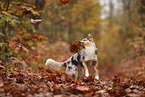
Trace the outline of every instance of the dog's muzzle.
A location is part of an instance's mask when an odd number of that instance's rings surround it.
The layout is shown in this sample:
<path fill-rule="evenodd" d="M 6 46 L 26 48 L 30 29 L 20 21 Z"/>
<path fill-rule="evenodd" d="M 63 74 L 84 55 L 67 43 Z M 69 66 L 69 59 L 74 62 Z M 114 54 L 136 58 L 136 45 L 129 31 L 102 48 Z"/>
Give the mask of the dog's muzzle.
<path fill-rule="evenodd" d="M 78 42 L 81 46 L 83 43 L 84 42 L 78 41 Z"/>
<path fill-rule="evenodd" d="M 80 41 L 77 42 L 84 48 L 84 42 Z"/>

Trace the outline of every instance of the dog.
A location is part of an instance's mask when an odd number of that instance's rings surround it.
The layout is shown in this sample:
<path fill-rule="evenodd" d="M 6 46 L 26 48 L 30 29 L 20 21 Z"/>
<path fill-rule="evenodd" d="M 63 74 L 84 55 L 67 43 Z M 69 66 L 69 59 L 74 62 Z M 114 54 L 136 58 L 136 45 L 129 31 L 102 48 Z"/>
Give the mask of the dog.
<path fill-rule="evenodd" d="M 93 40 L 93 38 L 91 34 L 88 34 L 87 38 L 82 39 L 84 40 L 79 41 L 80 46 L 81 44 L 82 50 L 77 53 L 76 53 L 73 55 L 68 59 L 64 62 L 56 62 L 56 61 L 52 59 L 48 59 L 45 64 L 47 66 L 48 66 L 53 69 L 57 71 L 60 71 L 64 66 L 66 69 L 66 73 L 75 80 L 79 79 L 85 76 L 87 76 L 85 77 L 91 76 L 95 77 L 96 80 L 99 80 L 98 64 L 97 53 L 98 49 L 97 49 L 95 44 Z"/>

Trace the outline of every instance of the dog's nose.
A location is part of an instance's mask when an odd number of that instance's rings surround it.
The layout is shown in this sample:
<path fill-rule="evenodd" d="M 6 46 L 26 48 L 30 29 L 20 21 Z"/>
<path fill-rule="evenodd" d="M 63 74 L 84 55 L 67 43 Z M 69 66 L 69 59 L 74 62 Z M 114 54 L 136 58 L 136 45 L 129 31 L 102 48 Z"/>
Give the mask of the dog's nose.
<path fill-rule="evenodd" d="M 78 42 L 82 47 L 84 45 L 83 41 L 78 41 Z"/>
<path fill-rule="evenodd" d="M 78 42 L 81 46 L 83 43 L 82 41 L 78 41 Z"/>

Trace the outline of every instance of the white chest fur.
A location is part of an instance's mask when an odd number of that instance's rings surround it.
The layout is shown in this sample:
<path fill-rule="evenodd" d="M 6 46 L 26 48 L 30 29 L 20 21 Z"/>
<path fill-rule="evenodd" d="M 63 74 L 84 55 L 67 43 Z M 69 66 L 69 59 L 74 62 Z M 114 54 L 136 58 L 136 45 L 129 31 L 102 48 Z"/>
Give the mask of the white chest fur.
<path fill-rule="evenodd" d="M 93 46 L 89 47 L 85 47 L 85 50 L 84 48 L 83 53 L 85 57 L 84 61 L 93 60 L 97 60 L 97 55 L 95 53 L 96 48 Z"/>

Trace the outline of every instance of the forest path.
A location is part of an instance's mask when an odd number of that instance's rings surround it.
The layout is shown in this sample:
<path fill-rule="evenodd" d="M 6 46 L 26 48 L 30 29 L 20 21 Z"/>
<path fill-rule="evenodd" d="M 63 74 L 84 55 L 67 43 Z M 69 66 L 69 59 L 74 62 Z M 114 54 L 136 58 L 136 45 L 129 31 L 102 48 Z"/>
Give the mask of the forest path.
<path fill-rule="evenodd" d="M 65 74 L 64 74 L 50 70 L 49 68 L 43 65 L 44 66 L 38 66 L 21 69 L 17 67 L 12 68 L 8 68 L 0 67 L 1 72 L 0 73 L 0 96 L 3 97 L 56 97 L 91 97 L 106 97 L 114 96 L 117 97 L 124 96 L 133 97 L 131 96 L 138 97 L 145 97 L 145 83 L 144 68 L 126 67 L 122 67 L 125 65 L 102 65 L 100 64 L 99 66 L 100 80 L 97 81 L 93 79 L 95 78 L 89 77 L 87 78 L 85 77 L 81 79 L 75 81 L 73 80 Z M 49 46 L 46 45 L 50 45 L 46 43 L 42 44 L 39 44 L 40 48 L 37 48 L 38 52 L 42 54 L 44 58 L 48 59 L 48 56 L 58 61 L 65 60 L 69 57 L 70 57 L 72 53 L 69 53 L 69 46 L 67 43 L 63 42 L 59 42 Z"/>

